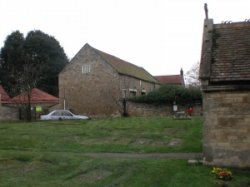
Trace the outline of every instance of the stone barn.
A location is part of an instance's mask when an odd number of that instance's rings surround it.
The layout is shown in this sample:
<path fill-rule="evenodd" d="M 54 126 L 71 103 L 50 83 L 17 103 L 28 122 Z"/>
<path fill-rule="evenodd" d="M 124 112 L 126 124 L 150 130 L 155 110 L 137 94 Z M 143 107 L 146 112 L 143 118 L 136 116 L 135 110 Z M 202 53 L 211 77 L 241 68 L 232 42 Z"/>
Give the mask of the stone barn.
<path fill-rule="evenodd" d="M 202 50 L 200 68 L 200 78 L 202 87 L 203 95 L 204 127 L 203 134 L 203 151 L 205 164 L 212 165 L 246 168 L 250 168 L 250 22 L 238 22 L 232 23 L 214 24 L 212 19 L 204 19 L 204 26 Z"/>
<path fill-rule="evenodd" d="M 61 108 L 69 109 L 76 113 L 86 114 L 92 116 L 107 116 L 120 115 L 122 111 L 121 99 L 125 98 L 137 96 L 145 94 L 157 88 L 159 85 L 158 81 L 149 73 L 144 69 L 135 65 L 120 59 L 114 56 L 96 49 L 87 44 L 76 54 L 76 55 L 66 67 L 62 71 L 59 75 L 59 99 Z"/>

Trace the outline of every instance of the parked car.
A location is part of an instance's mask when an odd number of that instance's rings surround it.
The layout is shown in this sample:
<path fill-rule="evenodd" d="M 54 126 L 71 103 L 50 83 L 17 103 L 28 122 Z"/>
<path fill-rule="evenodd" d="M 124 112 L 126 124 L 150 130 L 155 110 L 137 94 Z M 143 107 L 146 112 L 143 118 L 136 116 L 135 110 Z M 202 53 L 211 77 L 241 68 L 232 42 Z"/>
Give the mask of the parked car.
<path fill-rule="evenodd" d="M 71 111 L 67 110 L 55 110 L 46 115 L 41 115 L 40 118 L 42 120 L 82 120 L 91 119 L 88 116 L 80 115 L 73 114 Z"/>

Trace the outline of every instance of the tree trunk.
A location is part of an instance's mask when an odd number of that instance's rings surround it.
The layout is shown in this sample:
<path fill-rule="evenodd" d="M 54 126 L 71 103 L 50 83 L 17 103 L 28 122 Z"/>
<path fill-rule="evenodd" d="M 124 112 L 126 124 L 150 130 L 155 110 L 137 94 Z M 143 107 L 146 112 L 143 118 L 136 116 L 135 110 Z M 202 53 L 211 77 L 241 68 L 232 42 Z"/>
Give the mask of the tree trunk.
<path fill-rule="evenodd" d="M 28 95 L 27 93 L 28 101 L 28 102 L 26 106 L 27 116 L 27 121 L 30 122 L 32 118 L 31 109 L 31 90 L 28 90 Z"/>

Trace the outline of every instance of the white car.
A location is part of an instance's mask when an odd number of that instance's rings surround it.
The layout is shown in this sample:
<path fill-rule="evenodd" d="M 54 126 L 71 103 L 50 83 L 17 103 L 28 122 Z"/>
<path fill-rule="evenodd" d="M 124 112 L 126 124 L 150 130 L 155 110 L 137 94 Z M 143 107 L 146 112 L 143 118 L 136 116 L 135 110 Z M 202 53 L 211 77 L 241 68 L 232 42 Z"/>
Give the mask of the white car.
<path fill-rule="evenodd" d="M 76 115 L 71 112 L 68 110 L 55 110 L 46 115 L 41 115 L 40 118 L 42 120 L 72 120 L 76 119 L 79 120 L 83 120 L 90 119 L 89 117 L 82 115 Z"/>

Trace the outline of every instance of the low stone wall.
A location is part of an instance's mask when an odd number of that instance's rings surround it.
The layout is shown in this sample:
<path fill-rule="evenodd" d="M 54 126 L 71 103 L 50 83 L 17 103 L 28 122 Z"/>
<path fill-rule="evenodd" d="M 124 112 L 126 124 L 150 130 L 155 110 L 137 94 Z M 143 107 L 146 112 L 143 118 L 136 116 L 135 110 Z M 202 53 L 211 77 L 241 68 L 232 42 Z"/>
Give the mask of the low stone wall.
<path fill-rule="evenodd" d="M 130 102 L 131 101 L 127 102 L 127 111 L 130 117 L 131 116 L 173 116 L 174 112 L 173 110 L 173 106 L 167 105 L 160 105 L 150 104 L 138 103 Z M 193 107 L 193 115 L 198 116 L 202 115 L 202 109 L 201 105 L 196 105 L 194 106 Z M 178 106 L 178 111 L 182 111 L 186 112 L 188 107 L 186 106 Z"/>
<path fill-rule="evenodd" d="M 127 102 L 127 111 L 130 117 L 131 116 L 169 116 L 173 114 L 172 109 L 172 107 L 165 105 L 161 105 L 145 104 L 139 103 Z"/>
<path fill-rule="evenodd" d="M 19 120 L 19 115 L 18 108 L 9 106 L 1 105 L 0 106 L 0 121 L 15 120 Z"/>

